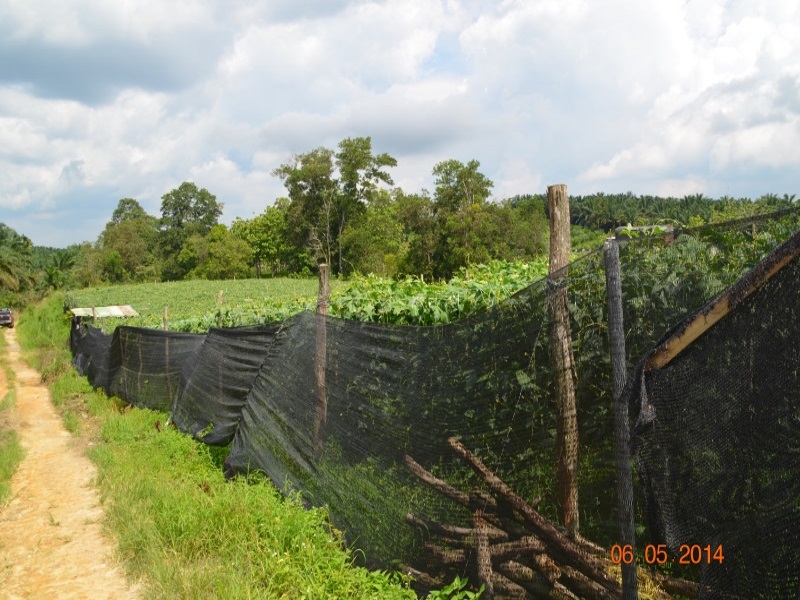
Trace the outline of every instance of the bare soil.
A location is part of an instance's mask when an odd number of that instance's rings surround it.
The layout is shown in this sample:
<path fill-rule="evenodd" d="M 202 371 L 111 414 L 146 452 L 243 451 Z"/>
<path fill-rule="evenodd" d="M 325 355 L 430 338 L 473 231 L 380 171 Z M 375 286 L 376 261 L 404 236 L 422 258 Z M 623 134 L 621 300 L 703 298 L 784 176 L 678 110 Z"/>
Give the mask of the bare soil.
<path fill-rule="evenodd" d="M 52 403 L 48 389 L 41 382 L 41 376 L 22 360 L 14 329 L 5 331 L 9 353 L 0 360 L 8 361 L 16 375 L 17 400 L 16 409 L 9 412 L 12 425 L 18 433 L 26 454 L 11 482 L 12 488 L 10 499 L 5 506 L 0 506 L 0 599 L 126 599 L 139 597 L 136 587 L 127 582 L 121 569 L 114 561 L 115 544 L 103 535 L 101 525 L 103 515 L 100 497 L 95 485 L 97 474 L 94 466 L 64 427 Z"/>

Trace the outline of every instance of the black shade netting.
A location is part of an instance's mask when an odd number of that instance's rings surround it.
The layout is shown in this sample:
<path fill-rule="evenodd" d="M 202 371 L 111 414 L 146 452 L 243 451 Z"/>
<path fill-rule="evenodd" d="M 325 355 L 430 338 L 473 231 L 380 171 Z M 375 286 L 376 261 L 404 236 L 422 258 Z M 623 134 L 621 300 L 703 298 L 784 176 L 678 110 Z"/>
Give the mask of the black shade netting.
<path fill-rule="evenodd" d="M 168 332 L 151 329 L 120 326 L 110 335 L 91 327 L 73 325 L 71 339 L 74 364 L 87 375 L 89 381 L 94 388 L 101 388 L 110 396 L 114 396 L 139 407 L 157 410 L 168 410 L 181 389 L 181 375 L 185 365 L 205 339 L 206 335 Z"/>
<path fill-rule="evenodd" d="M 555 404 L 548 329 L 548 298 L 556 287 L 542 279 L 480 315 L 442 326 L 416 327 L 356 322 L 304 313 L 257 332 L 214 332 L 186 340 L 187 350 L 176 381 L 173 366 L 180 361 L 170 351 L 169 375 L 161 375 L 161 392 L 181 429 L 210 443 L 224 443 L 235 432 L 227 465 L 233 472 L 264 471 L 278 487 L 300 492 L 307 504 L 328 507 L 333 522 L 368 565 L 424 564 L 426 535 L 406 525 L 405 514 L 412 513 L 450 524 L 468 524 L 474 515 L 424 485 L 407 470 L 404 460 L 408 455 L 439 478 L 468 493 L 483 487 L 451 450 L 447 438 L 454 435 L 525 500 L 543 498 L 538 511 L 554 521 L 558 520 L 555 456 Z M 675 238 L 631 242 L 620 249 L 625 335 L 629 369 L 684 317 L 700 308 L 737 280 L 799 226 L 796 213 L 679 233 Z M 602 253 L 593 251 L 551 278 L 567 289 L 580 439 L 579 490 L 581 534 L 608 547 L 618 541 L 612 382 L 607 329 L 607 306 Z M 153 373 L 165 368 L 164 343 L 144 337 L 121 346 L 126 363 L 142 364 L 147 353 L 161 353 L 161 363 L 152 365 Z M 658 480 L 658 468 L 647 471 L 648 482 Z M 719 417 L 710 411 L 704 417 L 712 425 Z M 137 370 L 128 368 L 126 380 L 136 377 Z M 163 392 L 175 383 L 181 391 Z M 131 393 L 126 400 L 141 404 Z"/>
<path fill-rule="evenodd" d="M 637 418 L 634 434 L 635 458 L 647 501 L 648 529 L 652 543 L 667 543 L 677 563 L 682 555 L 695 564 L 703 598 L 796 598 L 800 576 L 800 392 L 797 381 L 800 370 L 800 260 L 793 261 L 753 294 L 737 304 L 730 313 L 664 367 L 646 372 L 642 367 L 627 389 Z M 752 282 L 746 277 L 732 292 L 733 302 Z M 785 250 L 800 245 L 800 237 L 796 236 Z"/>
<path fill-rule="evenodd" d="M 265 357 L 268 346 L 273 342 L 278 326 L 264 325 L 260 326 L 210 330 L 192 356 L 184 362 L 178 394 L 174 398 L 171 408 L 171 420 L 180 431 L 186 432 L 211 445 L 226 445 L 232 440 L 240 418 L 242 407 Z"/>
<path fill-rule="evenodd" d="M 72 321 L 70 336 L 70 346 L 73 358 L 72 362 L 76 369 L 81 375 L 85 376 L 94 389 L 105 387 L 109 379 L 109 363 L 111 351 L 112 336 L 104 333 L 99 329 L 84 325 L 75 317 Z"/>

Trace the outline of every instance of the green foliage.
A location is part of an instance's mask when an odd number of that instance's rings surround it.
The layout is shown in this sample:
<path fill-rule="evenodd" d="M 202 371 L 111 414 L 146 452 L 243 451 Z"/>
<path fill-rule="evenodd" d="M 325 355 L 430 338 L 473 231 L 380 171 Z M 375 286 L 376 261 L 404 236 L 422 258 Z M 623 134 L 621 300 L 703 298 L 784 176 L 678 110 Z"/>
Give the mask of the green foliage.
<path fill-rule="evenodd" d="M 350 220 L 341 237 L 342 252 L 345 258 L 347 272 L 368 273 L 391 278 L 397 274 L 406 255 L 408 246 L 404 235 L 403 226 L 398 217 L 398 204 L 386 191 L 380 190 L 374 194 L 371 202 L 359 216 Z"/>
<path fill-rule="evenodd" d="M 440 590 L 431 591 L 426 600 L 477 600 L 482 596 L 485 586 L 483 585 L 475 592 L 466 589 L 469 583 L 468 579 L 456 576 L 454 581 Z"/>
<path fill-rule="evenodd" d="M 217 279 L 231 279 L 247 277 L 251 274 L 249 266 L 251 257 L 250 248 L 246 242 L 232 234 L 225 225 L 215 225 L 206 236 L 195 234 L 189 237 L 184 244 L 178 256 L 178 262 L 187 273 L 186 278 Z"/>
<path fill-rule="evenodd" d="M 298 495 L 285 499 L 268 481 L 239 479 L 226 483 L 219 467 L 223 454 L 167 427 L 158 432 L 153 424 L 164 421 L 166 415 L 138 409 L 125 415 L 114 415 L 104 422 L 101 445 L 91 454 L 101 468 L 101 486 L 108 497 L 108 511 L 111 527 L 118 533 L 121 549 L 134 575 L 148 574 L 151 597 L 195 597 L 224 598 L 236 597 L 359 598 L 413 598 L 412 592 L 387 574 L 351 567 L 353 558 L 343 548 L 340 534 L 330 528 L 324 509 L 305 510 Z M 141 457 L 147 456 L 147 468 L 141 469 Z"/>
<path fill-rule="evenodd" d="M 20 443 L 17 433 L 11 428 L 7 417 L 8 411 L 13 410 L 16 400 L 16 391 L 14 387 L 15 376 L 8 363 L 4 361 L 1 366 L 4 372 L 8 390 L 0 401 L 0 505 L 2 505 L 8 497 L 10 492 L 10 479 L 16 471 L 17 467 L 24 457 L 25 452 Z M 7 349 L 4 336 L 0 334 L 0 357 L 5 356 Z"/>
<path fill-rule="evenodd" d="M 288 233 L 296 253 L 301 257 L 308 250 L 317 260 L 331 265 L 335 273 L 343 273 L 345 261 L 341 237 L 350 220 L 361 214 L 377 192 L 379 183 L 392 184 L 391 176 L 385 169 L 396 165 L 396 159 L 385 153 L 373 156 L 371 137 L 346 138 L 340 142 L 338 152 L 325 148 L 319 148 L 293 157 L 291 161 L 274 170 L 273 175 L 280 177 L 288 190 L 290 202 L 287 218 Z M 340 178 L 334 177 L 337 170 Z"/>
<path fill-rule="evenodd" d="M 162 277 L 166 280 L 180 279 L 186 275 L 187 271 L 179 262 L 178 255 L 187 239 L 194 235 L 207 235 L 216 224 L 222 213 L 223 205 L 205 188 L 198 189 L 193 182 L 183 182 L 179 187 L 162 196 L 160 228 L 160 245 L 164 261 Z"/>
<path fill-rule="evenodd" d="M 490 191 L 494 183 L 478 170 L 480 162 L 472 159 L 466 165 L 457 160 L 451 159 L 436 164 L 433 168 L 432 173 L 435 178 L 434 204 L 437 212 L 444 211 L 452 213 L 475 204 L 484 204 L 490 196 Z"/>
<path fill-rule="evenodd" d="M 33 247 L 31 241 L 25 236 L 18 233 L 4 224 L 0 222 L 0 306 L 7 306 L 20 307 L 34 297 L 35 282 L 31 260 L 31 255 Z"/>
<path fill-rule="evenodd" d="M 293 257 L 291 244 L 288 235 L 287 216 L 289 208 L 289 199 L 280 197 L 273 206 L 267 207 L 263 213 L 249 220 L 239 218 L 235 219 L 231 226 L 231 233 L 247 243 L 251 252 L 251 262 L 255 267 L 257 276 L 260 277 L 265 271 L 273 277 L 287 274 L 291 265 L 304 264 L 308 262 L 308 257 Z"/>
<path fill-rule="evenodd" d="M 2 415 L 0 415 L 0 506 L 8 498 L 10 491 L 10 480 L 26 453 L 20 444 L 18 434 L 6 424 L 4 422 Z"/>
<path fill-rule="evenodd" d="M 447 323 L 466 317 L 486 309 L 545 275 L 547 270 L 546 258 L 530 262 L 518 262 L 494 261 L 486 265 L 477 265 L 464 269 L 447 283 L 426 283 L 421 278 L 409 277 L 399 280 L 383 278 L 372 275 L 357 277 L 340 293 L 331 299 L 330 314 L 354 320 L 413 325 L 429 325 Z"/>
<path fill-rule="evenodd" d="M 696 226 L 708 223 L 717 223 L 739 218 L 763 214 L 794 206 L 796 196 L 787 194 L 780 198 L 775 194 L 766 194 L 754 201 L 747 198 L 736 199 L 725 195 L 717 200 L 698 194 L 687 195 L 682 198 L 667 198 L 647 195 L 637 196 L 630 192 L 622 194 L 608 194 L 600 193 L 583 196 L 570 196 L 571 223 L 594 229 L 601 229 L 607 232 L 626 223 L 637 225 L 644 225 L 662 223 L 671 223 L 683 226 Z"/>

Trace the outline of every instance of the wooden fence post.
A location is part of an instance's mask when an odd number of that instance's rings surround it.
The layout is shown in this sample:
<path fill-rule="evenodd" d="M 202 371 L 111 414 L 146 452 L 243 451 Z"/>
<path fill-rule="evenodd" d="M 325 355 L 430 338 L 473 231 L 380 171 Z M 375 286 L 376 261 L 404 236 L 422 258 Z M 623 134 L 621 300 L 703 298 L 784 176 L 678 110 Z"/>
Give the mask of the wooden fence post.
<path fill-rule="evenodd" d="M 163 329 L 164 331 L 168 331 L 168 308 L 165 304 L 163 315 Z"/>
<path fill-rule="evenodd" d="M 571 538 L 577 536 L 579 529 L 578 490 L 577 485 L 578 453 L 578 436 L 577 415 L 574 386 L 574 367 L 571 338 L 567 290 L 568 265 L 570 257 L 570 224 L 569 201 L 566 184 L 548 186 L 547 194 L 550 217 L 550 248 L 548 284 L 548 314 L 551 361 L 555 382 L 557 413 L 556 467 L 559 492 L 561 520 Z"/>
<path fill-rule="evenodd" d="M 327 333 L 326 320 L 330 295 L 329 276 L 329 266 L 325 264 L 319 264 L 319 286 L 317 308 L 316 307 L 317 320 L 315 358 L 315 371 L 317 398 L 317 406 L 313 437 L 316 455 L 320 456 L 324 447 L 323 431 L 327 418 L 326 368 L 327 364 Z"/>

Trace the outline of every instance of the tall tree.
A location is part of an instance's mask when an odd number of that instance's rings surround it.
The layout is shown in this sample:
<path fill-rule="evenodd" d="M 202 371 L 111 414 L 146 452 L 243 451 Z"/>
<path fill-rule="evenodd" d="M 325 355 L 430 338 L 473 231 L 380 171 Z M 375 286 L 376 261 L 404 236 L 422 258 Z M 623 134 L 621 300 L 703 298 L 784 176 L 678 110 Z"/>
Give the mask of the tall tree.
<path fill-rule="evenodd" d="M 274 205 L 266 208 L 264 212 L 249 220 L 239 218 L 235 219 L 231 226 L 231 233 L 248 243 L 251 251 L 251 260 L 259 278 L 265 269 L 273 276 L 285 272 L 291 267 L 301 269 L 307 260 L 301 257 L 300 261 L 293 260 L 291 243 L 288 238 L 287 221 L 287 215 L 289 208 L 289 198 L 279 198 Z"/>
<path fill-rule="evenodd" d="M 197 187 L 193 182 L 183 182 L 179 187 L 162 196 L 160 228 L 160 247 L 164 261 L 162 277 L 167 280 L 180 279 L 188 272 L 179 265 L 178 256 L 184 243 L 192 235 L 206 235 L 217 224 L 222 212 L 223 204 L 218 202 L 215 196 L 206 189 Z"/>
<path fill-rule="evenodd" d="M 274 170 L 272 174 L 281 178 L 288 191 L 290 204 L 287 220 L 289 234 L 297 251 L 309 248 L 314 251 L 317 259 L 332 262 L 336 256 L 336 271 L 342 273 L 344 260 L 340 238 L 349 220 L 359 215 L 375 193 L 380 183 L 391 185 L 391 177 L 385 169 L 396 165 L 396 160 L 387 154 L 373 155 L 370 137 L 347 138 L 340 143 L 338 153 L 326 148 L 318 148 L 307 153 L 293 156 L 291 161 Z"/>
<path fill-rule="evenodd" d="M 145 218 L 147 214 L 138 201 L 132 198 L 123 198 L 118 203 L 117 207 L 112 214 L 111 223 L 116 225 L 123 221 Z"/>
<path fill-rule="evenodd" d="M 156 250 L 159 234 L 158 228 L 159 222 L 157 218 L 148 214 L 134 198 L 123 198 L 119 202 L 98 241 L 98 249 L 101 253 L 104 266 L 103 270 L 111 281 L 151 279 L 157 277 L 159 270 Z"/>
<path fill-rule="evenodd" d="M 220 224 L 213 227 L 207 235 L 193 234 L 186 241 L 178 257 L 179 263 L 187 272 L 187 276 L 191 278 L 212 279 L 228 279 L 240 277 L 247 277 L 249 273 L 250 248 L 246 242 L 232 234 L 225 225 Z"/>
<path fill-rule="evenodd" d="M 337 244 L 338 272 L 343 273 L 343 262 L 342 235 L 350 218 L 354 218 L 363 212 L 365 204 L 373 200 L 378 189 L 379 182 L 389 185 L 393 184 L 392 176 L 384 169 L 398 165 L 396 159 L 386 153 L 375 156 L 372 151 L 371 137 L 357 137 L 343 139 L 339 144 L 339 150 L 336 155 L 336 165 L 340 174 L 339 193 L 335 197 L 337 201 L 334 206 L 337 232 L 335 236 Z"/>
<path fill-rule="evenodd" d="M 435 178 L 434 202 L 437 211 L 448 211 L 452 212 L 471 205 L 485 203 L 490 196 L 493 182 L 478 170 L 480 166 L 480 162 L 474 159 L 465 164 L 453 159 L 438 163 L 434 167 L 432 173 Z"/>

